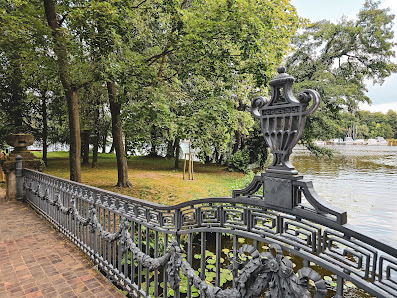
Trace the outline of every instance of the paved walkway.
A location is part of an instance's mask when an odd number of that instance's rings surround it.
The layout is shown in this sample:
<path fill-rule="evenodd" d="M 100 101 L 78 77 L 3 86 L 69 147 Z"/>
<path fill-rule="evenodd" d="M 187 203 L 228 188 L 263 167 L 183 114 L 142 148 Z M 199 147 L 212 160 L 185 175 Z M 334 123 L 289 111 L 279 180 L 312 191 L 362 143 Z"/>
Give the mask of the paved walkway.
<path fill-rule="evenodd" d="M 46 222 L 39 217 L 26 203 L 5 201 L 5 190 L 0 188 L 0 297 L 105 297 L 126 297 L 101 274 L 93 268 L 93 264 L 70 242 L 64 238 Z"/>

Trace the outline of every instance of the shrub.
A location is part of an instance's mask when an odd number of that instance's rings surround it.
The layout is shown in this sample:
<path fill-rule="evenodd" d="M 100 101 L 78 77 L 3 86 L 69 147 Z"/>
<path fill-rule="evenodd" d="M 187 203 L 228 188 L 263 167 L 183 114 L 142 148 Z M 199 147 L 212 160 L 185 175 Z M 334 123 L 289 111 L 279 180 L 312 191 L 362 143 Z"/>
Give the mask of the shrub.
<path fill-rule="evenodd" d="M 243 149 L 243 150 L 238 151 L 233 155 L 228 158 L 227 163 L 228 169 L 231 171 L 246 172 L 249 170 L 250 160 L 249 153 L 247 149 Z"/>

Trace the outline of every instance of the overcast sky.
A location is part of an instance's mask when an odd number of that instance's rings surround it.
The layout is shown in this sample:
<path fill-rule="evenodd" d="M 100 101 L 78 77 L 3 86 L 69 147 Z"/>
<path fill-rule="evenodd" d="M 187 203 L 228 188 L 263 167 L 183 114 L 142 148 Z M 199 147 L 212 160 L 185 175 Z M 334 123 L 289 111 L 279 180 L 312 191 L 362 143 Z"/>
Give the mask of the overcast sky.
<path fill-rule="evenodd" d="M 291 2 L 296 8 L 300 16 L 310 19 L 312 21 L 317 21 L 325 19 L 335 22 L 343 16 L 350 18 L 354 18 L 363 6 L 365 0 L 291 0 Z M 397 112 L 397 74 L 394 74 L 385 80 L 382 86 L 376 85 L 373 86 L 371 81 L 366 88 L 369 90 L 368 95 L 372 101 L 372 106 L 364 105 L 360 108 L 372 111 L 380 111 L 386 113 L 390 108 Z M 381 3 L 381 8 L 389 7 L 391 13 L 397 16 L 397 0 L 383 0 Z M 394 21 L 394 28 L 395 36 L 394 41 L 397 42 L 397 18 Z M 397 58 L 393 59 L 397 64 Z M 397 53 L 397 46 L 395 50 Z"/>

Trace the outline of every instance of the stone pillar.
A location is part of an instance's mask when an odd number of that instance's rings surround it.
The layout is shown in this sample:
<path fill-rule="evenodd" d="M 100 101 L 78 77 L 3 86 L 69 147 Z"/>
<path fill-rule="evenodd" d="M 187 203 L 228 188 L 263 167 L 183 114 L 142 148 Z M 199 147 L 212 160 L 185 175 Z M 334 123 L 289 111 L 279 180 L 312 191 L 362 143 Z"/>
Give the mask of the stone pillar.
<path fill-rule="evenodd" d="M 6 175 L 6 199 L 9 200 L 22 199 L 22 194 L 17 192 L 17 187 L 16 166 L 17 156 L 22 157 L 22 168 L 29 168 L 39 170 L 43 169 L 42 168 L 41 160 L 35 158 L 35 157 L 32 153 L 28 151 L 26 147 L 32 145 L 34 141 L 33 135 L 27 134 L 10 134 L 5 137 L 7 144 L 14 147 L 14 150 L 8 155 L 6 160 L 3 164 L 3 168 Z M 20 189 L 20 184 L 22 180 L 21 179 L 18 184 Z M 19 192 L 21 191 L 19 188 Z"/>
<path fill-rule="evenodd" d="M 6 200 L 13 200 L 17 198 L 16 177 L 15 172 L 15 170 L 11 170 L 9 171 L 5 170 L 6 178 Z"/>

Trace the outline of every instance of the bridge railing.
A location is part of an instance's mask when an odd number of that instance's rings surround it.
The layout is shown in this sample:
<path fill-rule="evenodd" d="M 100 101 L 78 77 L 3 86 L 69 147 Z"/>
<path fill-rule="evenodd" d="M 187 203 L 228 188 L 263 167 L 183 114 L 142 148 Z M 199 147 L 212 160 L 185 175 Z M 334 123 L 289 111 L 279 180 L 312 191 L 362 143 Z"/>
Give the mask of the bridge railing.
<path fill-rule="evenodd" d="M 300 298 L 310 292 L 310 284 L 314 285 L 312 289 L 320 298 L 328 292 L 342 296 L 347 280 L 372 295 L 379 297 L 397 296 L 397 250 L 380 241 L 370 238 L 351 225 L 337 223 L 335 218 L 325 217 L 313 208 L 307 206 L 289 210 L 268 205 L 261 196 L 237 193 L 233 197 L 196 200 L 173 206 L 164 206 L 136 199 L 31 170 L 24 169 L 24 196 L 32 206 L 83 250 L 109 277 L 134 297 L 166 297 L 171 293 L 175 298 L 185 293 L 189 298 L 202 291 L 201 297 L 257 297 L 248 291 L 271 291 L 274 297 L 283 297 L 289 292 Z M 258 185 L 267 184 L 266 177 L 255 177 Z M 303 198 L 307 189 L 298 184 L 297 189 Z"/>
<path fill-rule="evenodd" d="M 397 248 L 368 236 L 355 227 L 348 224 L 346 212 L 322 200 L 313 189 L 312 182 L 304 179 L 289 162 L 289 157 L 303 131 L 306 116 L 318 109 L 320 97 L 314 90 L 303 90 L 296 100 L 292 94 L 293 78 L 280 68 L 279 73 L 270 83 L 272 96 L 270 100 L 260 97 L 253 100 L 252 109 L 254 116 L 260 119 L 264 137 L 273 153 L 273 164 L 261 175 L 255 176 L 251 184 L 244 189 L 234 191 L 231 197 L 202 199 L 171 206 L 160 205 L 59 178 L 28 169 L 23 170 L 25 199 L 38 211 L 82 249 L 105 274 L 133 297 L 260 297 L 264 295 L 271 297 L 343 297 L 346 292 L 350 296 L 397 297 Z"/>

